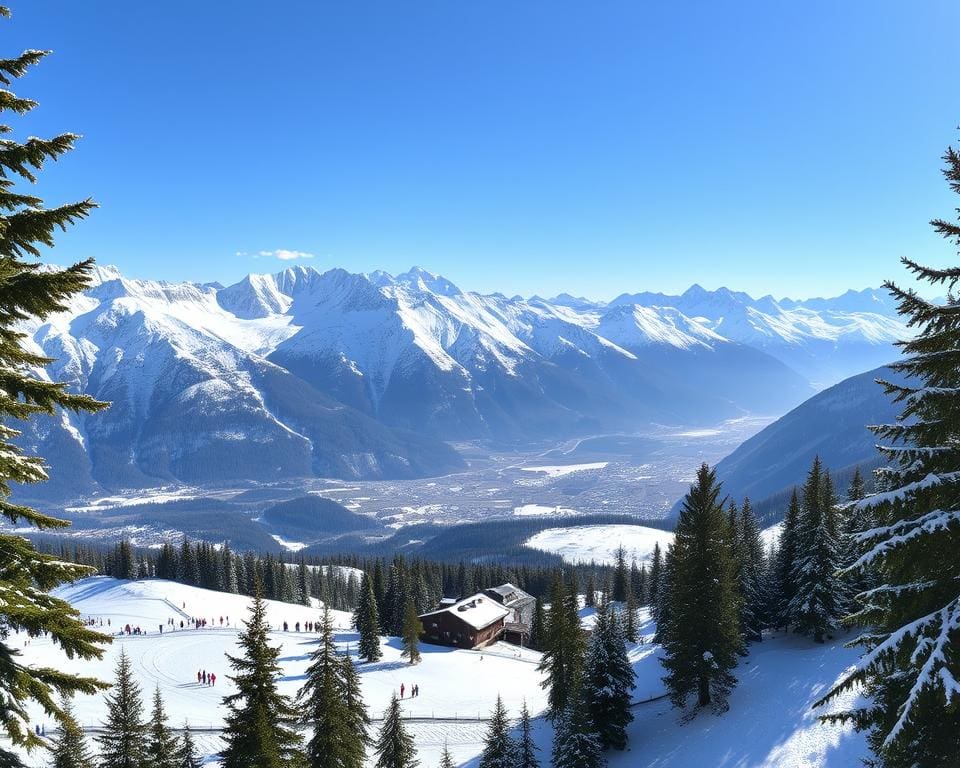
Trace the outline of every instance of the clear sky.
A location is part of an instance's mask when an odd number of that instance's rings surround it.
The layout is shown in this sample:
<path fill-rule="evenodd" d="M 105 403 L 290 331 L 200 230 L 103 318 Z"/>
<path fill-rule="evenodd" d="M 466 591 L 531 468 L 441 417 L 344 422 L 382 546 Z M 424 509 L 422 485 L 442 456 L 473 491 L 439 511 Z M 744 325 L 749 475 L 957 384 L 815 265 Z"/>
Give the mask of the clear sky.
<path fill-rule="evenodd" d="M 951 215 L 958 202 L 940 177 L 940 157 L 948 142 L 960 143 L 960 2 L 863 0 L 785 2 L 661 1 L 550 2 L 418 0 L 414 2 L 171 2 L 11 0 L 14 19 L 3 23 L 4 57 L 29 47 L 56 52 L 14 88 L 41 106 L 17 125 L 18 135 L 74 131 L 85 135 L 77 150 L 42 175 L 38 191 L 50 204 L 92 195 L 103 208 L 62 238 L 51 259 L 62 263 L 91 255 L 134 276 L 230 282 L 251 271 L 274 271 L 299 260 L 317 268 L 401 271 L 416 263 L 474 290 L 549 295 L 564 291 L 603 299 L 628 290 L 681 290 L 692 283 L 791 296 L 827 295 L 902 275 L 896 259 L 905 254 L 937 264 L 956 262 L 952 247 L 929 232 L 928 219 Z"/>

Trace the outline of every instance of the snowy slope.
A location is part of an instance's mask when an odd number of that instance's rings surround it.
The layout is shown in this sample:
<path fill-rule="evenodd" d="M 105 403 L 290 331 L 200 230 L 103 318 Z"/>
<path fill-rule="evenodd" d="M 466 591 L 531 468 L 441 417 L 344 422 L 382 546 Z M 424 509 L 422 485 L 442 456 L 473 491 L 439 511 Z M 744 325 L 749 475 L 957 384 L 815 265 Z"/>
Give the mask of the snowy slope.
<path fill-rule="evenodd" d="M 586 526 L 550 528 L 537 533 L 524 543 L 527 547 L 560 555 L 570 563 L 594 563 L 611 565 L 616 562 L 616 552 L 622 546 L 626 552 L 628 564 L 634 558 L 639 563 L 650 561 L 656 543 L 664 552 L 673 539 L 673 532 L 636 525 L 590 525 Z"/>
<path fill-rule="evenodd" d="M 730 712 L 722 715 L 702 714 L 684 725 L 662 696 L 660 648 L 650 642 L 654 627 L 646 615 L 640 627 L 646 642 L 629 650 L 637 677 L 635 705 L 628 752 L 609 754 L 611 768 L 684 768 L 704 766 L 731 768 L 849 768 L 866 754 L 864 740 L 848 727 L 821 725 L 809 708 L 810 703 L 851 664 L 856 655 L 836 641 L 819 646 L 799 637 L 776 635 L 754 645 L 735 671 L 740 681 L 732 696 Z M 158 634 L 156 625 L 171 617 L 201 613 L 216 618 L 229 612 L 231 624 L 244 615 L 245 599 L 162 581 L 129 583 L 97 576 L 58 591 L 86 616 L 111 620 L 112 626 L 135 623 L 153 632 L 145 636 L 117 638 L 101 662 L 67 662 L 47 640 L 38 638 L 22 649 L 27 663 L 52 665 L 110 679 L 121 646 L 131 656 L 135 676 L 147 696 L 159 685 L 174 725 L 190 722 L 201 748 L 209 756 L 223 745 L 217 732 L 224 714 L 221 697 L 232 690 L 223 653 L 235 651 L 235 627 Z M 437 766 L 442 745 L 448 744 L 458 766 L 476 768 L 487 725 L 483 722 L 499 693 L 514 718 L 525 700 L 535 716 L 541 714 L 547 701 L 536 669 L 537 653 L 501 644 L 476 652 L 422 645 L 423 661 L 413 669 L 401 661 L 396 640 L 384 641 L 384 658 L 376 664 L 359 666 L 364 698 L 374 719 L 380 716 L 392 693 L 402 685 L 420 684 L 421 696 L 402 702 L 423 766 Z M 314 637 L 302 632 L 274 630 L 270 642 L 282 645 L 280 689 L 292 694 L 301 684 Z M 271 601 L 267 611 L 271 624 L 318 619 L 318 610 Z M 79 696 L 75 702 L 78 719 L 83 726 L 99 726 L 105 713 L 101 696 Z M 544 765 L 549 761 L 551 730 L 546 720 L 538 716 L 533 722 Z M 357 642 L 346 614 L 336 614 L 338 643 L 345 652 Z M 216 688 L 197 685 L 196 672 L 202 669 L 218 674 Z M 27 763 L 34 768 L 47 765 L 46 756 L 36 753 Z M 51 725 L 36 711 L 35 722 Z"/>

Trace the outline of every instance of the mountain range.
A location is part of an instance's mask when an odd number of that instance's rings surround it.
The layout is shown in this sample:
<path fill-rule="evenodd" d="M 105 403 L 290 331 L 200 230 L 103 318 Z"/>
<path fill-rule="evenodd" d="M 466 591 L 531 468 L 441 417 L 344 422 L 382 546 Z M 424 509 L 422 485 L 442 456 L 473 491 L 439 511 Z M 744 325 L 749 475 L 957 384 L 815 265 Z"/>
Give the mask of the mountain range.
<path fill-rule="evenodd" d="M 801 302 L 693 287 L 681 295 L 626 294 L 606 304 L 564 295 L 549 299 L 465 292 L 445 278 L 417 268 L 396 276 L 381 272 L 362 274 L 297 266 L 272 275 L 251 274 L 232 286 L 128 279 L 113 267 L 98 268 L 92 285 L 60 314 L 24 328 L 35 349 L 55 359 L 44 374 L 113 404 L 108 411 L 90 416 L 59 413 L 31 424 L 20 443 L 48 458 L 55 471 L 42 492 L 60 496 L 178 481 L 195 484 L 312 476 L 351 478 L 402 478 L 444 473 L 464 466 L 459 455 L 446 441 L 484 440 L 521 445 L 607 431 L 629 431 L 654 423 L 707 424 L 746 413 L 780 414 L 808 397 L 819 387 L 894 358 L 891 342 L 908 334 L 885 297 L 872 290 Z"/>

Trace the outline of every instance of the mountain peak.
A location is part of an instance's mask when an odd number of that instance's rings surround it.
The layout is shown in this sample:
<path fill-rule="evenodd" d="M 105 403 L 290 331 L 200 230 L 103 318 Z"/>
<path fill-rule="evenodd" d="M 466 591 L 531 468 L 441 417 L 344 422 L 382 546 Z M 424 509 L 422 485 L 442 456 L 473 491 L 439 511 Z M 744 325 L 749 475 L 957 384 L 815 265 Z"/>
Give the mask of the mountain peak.
<path fill-rule="evenodd" d="M 416 289 L 450 297 L 462 295 L 462 291 L 454 284 L 443 276 L 432 273 L 420 266 L 413 266 L 406 272 L 396 276 L 396 282 Z"/>

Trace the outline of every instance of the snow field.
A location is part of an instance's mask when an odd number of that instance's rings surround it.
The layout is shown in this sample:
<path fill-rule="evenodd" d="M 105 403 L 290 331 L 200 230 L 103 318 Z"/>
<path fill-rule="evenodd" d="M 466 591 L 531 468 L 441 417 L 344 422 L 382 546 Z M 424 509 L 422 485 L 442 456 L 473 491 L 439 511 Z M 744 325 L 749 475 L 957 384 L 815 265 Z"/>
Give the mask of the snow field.
<path fill-rule="evenodd" d="M 239 623 L 247 618 L 249 601 L 246 597 L 209 591 L 162 580 L 127 582 L 105 577 L 93 577 L 62 588 L 56 593 L 76 607 L 84 617 L 109 620 L 114 632 L 128 623 L 148 631 L 146 635 L 116 637 L 99 661 L 68 660 L 48 639 L 35 638 L 25 647 L 26 635 L 12 635 L 12 643 L 22 651 L 25 663 L 51 666 L 112 681 L 121 648 L 129 655 L 147 707 L 156 685 L 162 690 L 172 726 L 182 727 L 186 722 L 199 731 L 198 739 L 211 754 L 219 749 L 220 736 L 209 730 L 221 728 L 225 711 L 221 697 L 234 691 L 224 653 L 236 654 Z M 477 720 L 487 717 L 499 693 L 512 715 L 518 715 L 525 699 L 534 714 L 544 709 L 546 699 L 536 667 L 540 654 L 501 643 L 478 652 L 422 644 L 422 663 L 412 667 L 400 658 L 401 647 L 398 638 L 384 638 L 382 660 L 358 666 L 364 698 L 372 718 L 380 718 L 394 692 L 419 684 L 420 696 L 402 701 L 407 718 L 460 718 L 452 722 L 415 722 L 410 724 L 426 767 L 437 763 L 445 741 L 456 756 L 465 760 L 479 751 L 487 724 Z M 267 617 L 274 629 L 270 642 L 280 646 L 281 692 L 293 696 L 301 686 L 316 639 L 313 633 L 276 630 L 286 620 L 292 631 L 295 622 L 317 621 L 322 615 L 317 609 L 268 600 Z M 77 721 L 85 727 L 100 727 L 106 714 L 102 695 L 76 697 L 74 704 Z M 334 612 L 339 648 L 355 653 L 358 636 L 350 627 L 350 613 Z M 214 618 L 216 626 L 198 630 L 179 629 L 179 620 L 193 617 Z M 199 669 L 217 674 L 216 687 L 204 686 L 196 681 Z M 55 725 L 37 709 L 31 715 L 50 730 Z M 29 765 L 44 767 L 46 755 L 35 753 Z M 229 616 L 230 627 L 219 627 L 219 615 Z M 168 618 L 176 619 L 176 632 L 165 625 Z"/>
<path fill-rule="evenodd" d="M 569 562 L 576 563 L 594 562 L 611 565 L 615 563 L 617 549 L 622 545 L 626 551 L 628 563 L 633 557 L 640 563 L 650 560 L 656 542 L 664 551 L 673 538 L 672 532 L 642 526 L 619 524 L 552 528 L 539 532 L 525 542 L 527 547 L 560 555 Z"/>
<path fill-rule="evenodd" d="M 856 651 L 843 648 L 844 637 L 820 646 L 794 635 L 773 635 L 752 647 L 735 672 L 740 681 L 730 699 L 730 710 L 722 716 L 704 712 L 685 725 L 664 697 L 659 646 L 652 643 L 654 626 L 647 611 L 640 612 L 642 643 L 629 649 L 637 678 L 633 698 L 636 703 L 628 751 L 608 754 L 610 768 L 842 768 L 857 765 L 867 751 L 864 740 L 849 727 L 822 725 L 809 705 L 855 661 Z M 113 629 L 128 622 L 145 628 L 151 634 L 117 638 L 98 662 L 69 661 L 47 640 L 40 638 L 21 648 L 25 663 L 54 666 L 111 680 L 121 647 L 127 649 L 147 706 L 155 686 L 161 686 L 173 727 L 189 722 L 210 767 L 217 764 L 211 757 L 221 748 L 222 696 L 232 690 L 223 653 L 236 651 L 236 627 L 158 633 L 158 624 L 181 615 L 229 615 L 231 625 L 245 617 L 249 599 L 158 580 L 128 582 L 95 576 L 57 591 L 87 616 L 110 619 Z M 512 716 L 517 715 L 525 699 L 534 715 L 541 715 L 546 703 L 535 652 L 501 643 L 477 652 L 422 645 L 423 661 L 412 668 L 401 659 L 398 639 L 384 639 L 382 660 L 359 666 L 364 696 L 376 728 L 392 693 L 415 683 L 421 686 L 421 696 L 402 702 L 423 768 L 436 766 L 445 743 L 461 768 L 477 768 L 489 713 L 499 692 Z M 293 695 L 301 685 L 315 637 L 307 633 L 275 631 L 270 640 L 281 647 L 281 691 Z M 268 600 L 268 618 L 272 625 L 317 620 L 321 614 L 315 609 Z M 100 726 L 106 713 L 102 695 L 77 697 L 75 704 L 77 718 L 83 726 Z M 543 766 L 549 765 L 551 727 L 543 717 L 535 717 L 534 732 Z M 346 653 L 358 638 L 349 627 L 349 614 L 335 611 L 338 644 Z M 216 688 L 196 684 L 198 668 L 217 673 Z M 37 752 L 27 760 L 32 768 L 48 765 L 47 755 Z M 833 708 L 849 707 L 855 693 L 841 698 Z M 589 627 L 593 611 L 584 607 L 580 618 Z M 53 727 L 37 710 L 35 721 Z M 23 636 L 13 635 L 13 644 L 22 646 Z"/>

